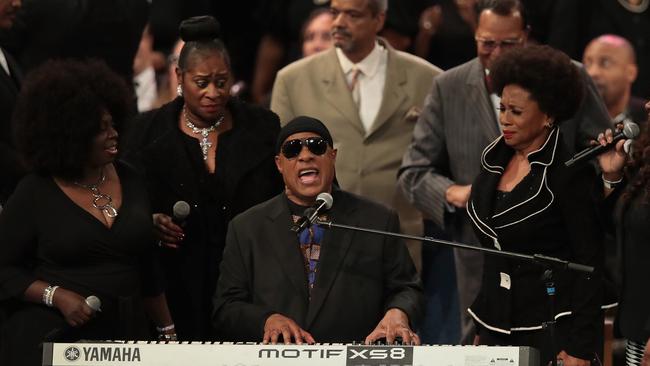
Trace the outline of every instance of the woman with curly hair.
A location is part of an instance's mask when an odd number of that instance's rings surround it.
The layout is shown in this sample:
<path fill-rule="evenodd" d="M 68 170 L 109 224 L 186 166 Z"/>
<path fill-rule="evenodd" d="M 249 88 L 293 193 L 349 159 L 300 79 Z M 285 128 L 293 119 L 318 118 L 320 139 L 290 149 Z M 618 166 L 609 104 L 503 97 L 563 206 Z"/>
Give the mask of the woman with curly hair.
<path fill-rule="evenodd" d="M 219 24 L 210 15 L 185 19 L 180 26 L 180 35 L 185 43 L 180 53 L 176 73 L 179 81 L 178 98 L 160 108 L 141 115 L 131 124 L 127 148 L 131 150 L 130 158 L 143 168 L 148 184 L 154 216 L 156 232 L 160 241 L 160 256 L 164 272 L 166 295 L 179 338 L 183 340 L 215 340 L 216 334 L 211 325 L 212 295 L 215 291 L 228 223 L 237 214 L 280 193 L 283 189 L 283 182 L 274 164 L 275 142 L 280 129 L 279 117 L 271 111 L 248 104 L 230 95 L 234 79 L 227 50 L 219 38 Z M 173 221 L 175 204 L 185 202 L 189 211 L 183 222 Z"/>
<path fill-rule="evenodd" d="M 637 365 L 650 366 L 650 300 L 648 282 L 650 275 L 650 247 L 648 240 L 650 232 L 650 131 L 646 122 L 641 137 L 632 143 L 629 154 L 624 149 L 626 139 L 616 143 L 616 148 L 598 156 L 598 160 L 602 171 L 602 183 L 608 206 L 615 207 L 613 215 L 617 232 L 617 247 L 622 249 L 622 257 L 623 285 L 621 291 L 617 322 L 620 332 L 627 340 L 626 365 Z M 613 134 L 610 129 L 599 135 L 598 140 L 603 145 L 613 142 Z M 646 111 L 650 112 L 650 103 L 645 105 Z"/>
<path fill-rule="evenodd" d="M 589 166 L 567 167 L 563 163 L 571 157 L 562 140 L 561 123 L 575 113 L 585 90 L 584 82 L 577 68 L 566 55 L 547 46 L 531 46 L 507 51 L 497 59 L 490 71 L 493 85 L 500 96 L 499 123 L 503 134 L 485 148 L 481 160 L 482 170 L 474 182 L 467 210 L 483 247 L 528 254 L 540 254 L 596 267 L 596 272 L 589 276 L 559 268 L 554 269 L 555 296 L 553 310 L 549 302 L 545 282 L 542 278 L 546 268 L 537 264 L 493 256 L 485 256 L 482 287 L 475 301 L 468 310 L 477 325 L 477 342 L 481 344 L 531 346 L 539 349 L 543 366 L 556 357 L 563 360 L 565 365 L 586 365 L 602 347 L 602 314 L 600 308 L 602 296 L 601 270 L 603 254 L 593 191 L 594 170 Z M 555 344 L 551 344 L 550 339 L 544 329 L 551 316 L 555 321 Z"/>
<path fill-rule="evenodd" d="M 151 234 L 152 222 L 146 190 L 133 168 L 117 160 L 118 146 L 117 128 L 126 118 L 129 104 L 127 88 L 121 79 L 100 62 L 49 61 L 31 73 L 24 84 L 16 106 L 14 120 L 17 145 L 32 173 L 23 179 L 0 215 L 0 301 L 9 311 L 9 318 L 1 325 L 0 365 L 40 365 L 39 344 L 45 340 L 58 341 L 125 339 L 149 339 L 149 328 L 145 308 L 159 327 L 172 324 L 151 256 L 155 241 Z"/>

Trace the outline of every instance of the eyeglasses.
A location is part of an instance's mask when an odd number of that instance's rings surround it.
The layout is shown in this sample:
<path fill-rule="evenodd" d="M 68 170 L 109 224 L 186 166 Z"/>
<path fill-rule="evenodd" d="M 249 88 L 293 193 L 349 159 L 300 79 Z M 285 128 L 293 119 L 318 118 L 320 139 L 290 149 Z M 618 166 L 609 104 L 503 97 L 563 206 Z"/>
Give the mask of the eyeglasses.
<path fill-rule="evenodd" d="M 282 153 L 287 159 L 291 159 L 297 157 L 302 150 L 302 146 L 306 146 L 310 152 L 316 155 L 322 155 L 326 152 L 328 144 L 326 140 L 321 137 L 310 137 L 303 139 L 296 139 L 285 142 L 281 149 Z"/>
<path fill-rule="evenodd" d="M 499 41 L 488 39 L 481 37 L 475 37 L 475 40 L 480 43 L 483 48 L 489 51 L 496 49 L 497 47 L 501 47 L 502 49 L 506 49 L 511 48 L 518 45 L 522 43 L 522 38 L 512 39 L 507 39 Z"/>

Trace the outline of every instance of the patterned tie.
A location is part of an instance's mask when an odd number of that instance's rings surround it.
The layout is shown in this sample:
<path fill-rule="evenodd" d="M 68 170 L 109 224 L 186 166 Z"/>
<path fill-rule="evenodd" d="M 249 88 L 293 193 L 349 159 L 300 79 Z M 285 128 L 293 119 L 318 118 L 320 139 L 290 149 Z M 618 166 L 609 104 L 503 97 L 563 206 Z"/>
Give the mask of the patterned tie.
<path fill-rule="evenodd" d="M 300 250 L 302 254 L 308 281 L 309 298 L 311 299 L 311 292 L 314 287 L 318 271 L 318 266 L 320 259 L 322 239 L 323 239 L 325 229 L 317 224 L 314 224 L 307 229 L 302 231 L 299 235 Z M 296 223 L 300 220 L 301 216 L 292 215 L 293 222 Z M 319 220 L 327 221 L 327 215 L 320 215 Z"/>
<path fill-rule="evenodd" d="M 361 100 L 359 80 L 360 76 L 364 73 L 359 69 L 354 66 L 351 71 L 352 75 L 352 78 L 349 85 L 349 90 L 351 91 L 353 99 L 359 111 L 361 104 Z"/>

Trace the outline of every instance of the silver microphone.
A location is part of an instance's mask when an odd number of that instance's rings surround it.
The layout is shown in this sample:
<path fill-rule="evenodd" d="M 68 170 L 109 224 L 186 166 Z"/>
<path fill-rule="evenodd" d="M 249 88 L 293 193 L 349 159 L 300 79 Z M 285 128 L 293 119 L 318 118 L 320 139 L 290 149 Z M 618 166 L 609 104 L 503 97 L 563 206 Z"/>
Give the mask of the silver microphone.
<path fill-rule="evenodd" d="M 565 166 L 569 167 L 577 163 L 589 160 L 611 148 L 615 147 L 618 140 L 625 139 L 634 139 L 639 135 L 640 129 L 638 125 L 631 121 L 624 121 L 624 126 L 622 130 L 614 134 L 612 142 L 605 145 L 595 145 L 587 148 L 576 154 L 569 160 L 565 162 Z"/>
<path fill-rule="evenodd" d="M 184 226 L 185 220 L 189 215 L 191 209 L 189 204 L 185 201 L 180 200 L 176 202 L 173 206 L 172 211 L 172 216 L 173 222 L 180 226 Z"/>
<path fill-rule="evenodd" d="M 98 297 L 94 295 L 89 295 L 91 296 L 86 297 L 85 302 L 90 308 L 97 312 L 101 312 L 101 301 Z"/>
<path fill-rule="evenodd" d="M 333 198 L 330 194 L 326 192 L 322 192 L 317 196 L 315 204 L 311 207 L 305 210 L 304 214 L 297 223 L 292 226 L 290 230 L 296 233 L 299 233 L 314 223 L 318 215 L 331 208 L 333 204 Z"/>

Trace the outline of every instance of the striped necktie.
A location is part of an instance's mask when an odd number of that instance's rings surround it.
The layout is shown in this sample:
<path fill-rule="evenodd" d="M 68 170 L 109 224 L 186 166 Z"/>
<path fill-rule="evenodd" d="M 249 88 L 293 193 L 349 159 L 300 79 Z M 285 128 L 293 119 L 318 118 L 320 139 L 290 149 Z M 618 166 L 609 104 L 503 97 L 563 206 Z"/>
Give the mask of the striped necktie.
<path fill-rule="evenodd" d="M 351 72 L 352 74 L 352 78 L 348 87 L 352 94 L 353 100 L 359 110 L 360 108 L 361 98 L 360 91 L 359 78 L 363 73 L 359 68 L 354 67 Z"/>

